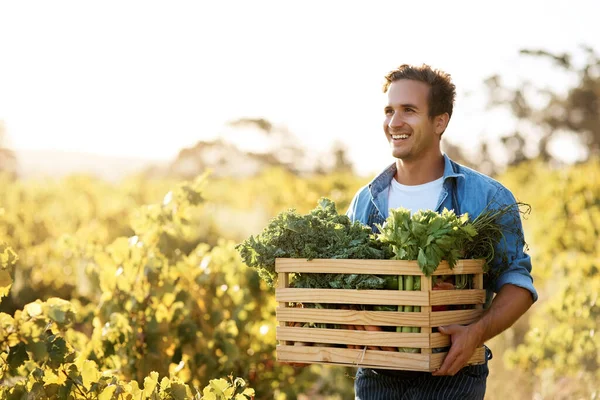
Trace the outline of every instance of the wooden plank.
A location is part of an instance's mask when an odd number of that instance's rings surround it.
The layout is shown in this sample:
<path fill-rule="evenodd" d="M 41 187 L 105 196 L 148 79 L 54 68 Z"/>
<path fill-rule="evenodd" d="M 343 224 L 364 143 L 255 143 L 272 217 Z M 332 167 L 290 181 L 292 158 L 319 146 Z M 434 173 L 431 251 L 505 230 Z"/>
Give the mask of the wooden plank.
<path fill-rule="evenodd" d="M 311 260 L 303 259 L 276 258 L 276 272 L 324 273 L 363 274 L 402 275 L 423 275 L 416 261 L 390 260 L 338 259 L 315 259 Z M 482 273 L 483 260 L 459 260 L 453 269 L 450 269 L 446 261 L 442 261 L 434 273 L 434 275 L 446 275 Z"/>
<path fill-rule="evenodd" d="M 371 350 L 360 350 L 324 347 L 285 346 L 278 344 L 276 353 L 278 362 L 298 362 L 357 367 L 398 370 L 433 371 L 440 368 L 447 353 L 421 354 L 388 352 Z M 468 365 L 485 364 L 485 352 L 483 347 L 477 349 L 472 357 L 468 360 Z"/>
<path fill-rule="evenodd" d="M 432 275 L 449 275 L 472 274 L 481 274 L 483 271 L 484 260 L 475 259 L 477 260 L 458 260 L 456 264 L 452 270 L 446 261 L 442 261 L 438 266 Z"/>
<path fill-rule="evenodd" d="M 477 348 L 475 352 L 468 362 L 467 365 L 481 364 L 485 363 L 485 351 L 484 347 L 479 347 L 481 348 Z M 430 366 L 432 371 L 436 370 L 440 368 L 447 354 L 448 353 L 437 353 L 431 354 L 431 362 Z"/>
<path fill-rule="evenodd" d="M 434 333 L 430 333 L 430 347 L 433 348 L 438 348 L 450 346 L 451 343 L 450 338 L 448 335 L 442 334 L 438 332 Z"/>
<path fill-rule="evenodd" d="M 341 365 L 357 367 L 358 366 L 374 368 L 405 370 L 428 371 L 430 363 L 430 355 L 415 353 L 407 353 L 387 351 L 366 350 L 361 350 L 342 348 L 310 346 L 289 346 L 277 345 L 277 360 L 281 362 L 317 363 L 324 364 Z"/>
<path fill-rule="evenodd" d="M 368 346 L 405 347 L 420 348 L 429 346 L 429 334 L 421 333 L 404 333 L 377 331 L 362 331 L 342 329 L 308 328 L 284 327 L 277 327 L 276 336 L 278 340 L 333 344 L 344 344 Z"/>
<path fill-rule="evenodd" d="M 432 331 L 431 326 L 431 314 L 432 310 L 430 306 L 422 306 L 420 312 L 423 316 L 427 318 L 428 322 L 427 327 L 421 327 L 421 332 L 431 336 Z M 429 294 L 432 290 L 432 280 L 430 277 L 422 276 L 421 279 L 421 291 Z M 427 347 L 428 348 L 422 348 L 421 352 L 425 354 L 431 354 L 431 348 Z"/>
<path fill-rule="evenodd" d="M 485 290 L 479 289 L 472 289 L 468 290 L 438 290 L 430 292 L 430 303 L 432 306 L 437 305 L 449 305 L 472 304 L 481 304 L 485 302 L 485 297 L 486 293 Z"/>
<path fill-rule="evenodd" d="M 430 327 L 436 327 L 452 324 L 460 324 L 464 325 L 469 324 L 478 320 L 483 313 L 483 309 L 473 309 L 471 310 L 459 310 L 441 311 L 437 311 L 431 312 L 430 319 Z"/>
<path fill-rule="evenodd" d="M 276 289 L 276 301 L 281 302 L 295 302 L 308 303 L 351 304 L 384 305 L 411 305 L 424 306 L 428 305 L 429 295 L 425 292 L 406 292 L 390 290 L 365 290 L 343 289 L 325 289 L 284 288 L 280 289 Z"/>
<path fill-rule="evenodd" d="M 423 275 L 416 261 L 386 260 L 344 259 L 315 259 L 311 260 L 303 259 L 278 258 L 276 261 L 276 272 L 322 273 L 359 274 L 406 275 Z"/>
<path fill-rule="evenodd" d="M 283 289 L 288 287 L 289 285 L 289 277 L 288 273 L 280 273 L 278 274 L 278 278 L 277 285 L 278 283 L 278 288 Z M 283 309 L 288 308 L 288 304 L 285 302 L 281 302 L 280 301 L 278 309 Z M 287 324 L 283 321 L 282 321 L 278 324 L 284 328 Z M 283 342 L 279 343 L 284 345 L 288 344 L 287 342 L 283 341 Z"/>
<path fill-rule="evenodd" d="M 415 313 L 391 311 L 369 311 L 326 309 L 304 308 L 276 308 L 276 317 L 278 321 L 293 322 L 306 322 L 357 325 L 388 326 L 408 326 L 425 327 L 429 326 L 429 316 L 422 313 Z"/>
<path fill-rule="evenodd" d="M 483 282 L 483 274 L 475 274 L 473 278 L 474 288 L 475 289 L 484 289 Z M 485 304 L 477 304 L 476 307 L 478 309 L 483 309 L 484 305 Z"/>
<path fill-rule="evenodd" d="M 482 289 L 484 288 L 483 283 L 483 274 L 479 273 L 480 274 L 475 274 L 473 278 L 474 288 L 477 289 Z"/>

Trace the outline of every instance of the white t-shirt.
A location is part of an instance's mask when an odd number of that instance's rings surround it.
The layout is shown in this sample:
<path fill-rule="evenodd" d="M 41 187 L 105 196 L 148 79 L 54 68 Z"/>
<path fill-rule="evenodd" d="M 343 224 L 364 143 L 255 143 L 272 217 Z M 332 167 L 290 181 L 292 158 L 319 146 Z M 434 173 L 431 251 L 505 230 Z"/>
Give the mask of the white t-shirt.
<path fill-rule="evenodd" d="M 388 209 L 393 209 L 403 207 L 410 210 L 412 215 L 419 210 L 435 210 L 443 187 L 443 176 L 438 179 L 421 185 L 408 186 L 401 184 L 394 179 L 392 179 L 389 190 L 388 201 Z"/>

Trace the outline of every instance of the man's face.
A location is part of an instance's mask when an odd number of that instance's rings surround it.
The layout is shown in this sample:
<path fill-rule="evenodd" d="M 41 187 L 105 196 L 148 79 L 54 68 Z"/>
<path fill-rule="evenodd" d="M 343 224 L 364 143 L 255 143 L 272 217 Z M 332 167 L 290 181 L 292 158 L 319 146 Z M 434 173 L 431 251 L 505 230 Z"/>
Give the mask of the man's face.
<path fill-rule="evenodd" d="M 436 133 L 434 125 L 435 118 L 430 119 L 428 115 L 428 104 L 427 99 L 430 88 L 425 82 L 404 79 L 391 82 L 387 94 L 387 103 L 384 108 L 385 116 L 383 128 L 392 150 L 393 157 L 406 161 L 416 160 L 432 152 L 439 152 L 440 144 L 440 134 Z"/>

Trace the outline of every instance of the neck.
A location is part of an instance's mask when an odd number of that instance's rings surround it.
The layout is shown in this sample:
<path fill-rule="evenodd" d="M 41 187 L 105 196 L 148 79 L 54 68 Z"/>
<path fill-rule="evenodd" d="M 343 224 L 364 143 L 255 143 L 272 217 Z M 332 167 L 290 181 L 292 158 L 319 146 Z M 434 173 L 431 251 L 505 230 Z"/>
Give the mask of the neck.
<path fill-rule="evenodd" d="M 399 183 L 406 185 L 418 185 L 427 183 L 436 180 L 443 176 L 445 164 L 443 156 L 441 152 L 433 157 L 429 157 L 428 159 L 414 160 L 407 160 L 397 159 L 396 162 L 397 171 L 394 177 Z"/>

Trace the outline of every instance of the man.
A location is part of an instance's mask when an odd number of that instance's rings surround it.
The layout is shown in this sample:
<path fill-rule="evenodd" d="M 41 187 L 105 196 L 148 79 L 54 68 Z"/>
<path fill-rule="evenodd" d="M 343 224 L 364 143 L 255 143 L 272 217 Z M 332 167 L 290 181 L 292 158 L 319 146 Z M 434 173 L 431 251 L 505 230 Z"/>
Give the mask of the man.
<path fill-rule="evenodd" d="M 384 132 L 396 161 L 357 193 L 352 201 L 347 213 L 350 218 L 368 225 L 375 231 L 375 224 L 382 224 L 388 216 L 389 209 L 402 206 L 414 212 L 420 209 L 452 209 L 458 214 L 468 213 L 473 219 L 490 204 L 504 205 L 517 203 L 511 192 L 493 179 L 452 161 L 441 150 L 441 138 L 451 118 L 455 96 L 455 87 L 449 75 L 426 65 L 420 66 L 403 65 L 387 75 L 383 90 L 387 95 L 387 103 L 384 108 Z M 439 328 L 440 332 L 451 336 L 451 347 L 441 367 L 433 373 L 358 368 L 355 383 L 356 400 L 388 399 L 480 399 L 484 397 L 488 372 L 487 359 L 491 358 L 491 352 L 486 348 L 486 365 L 465 366 L 476 349 L 508 328 L 524 314 L 538 298 L 532 283 L 530 257 L 523 252 L 524 239 L 519 214 L 515 211 L 514 230 L 505 233 L 505 239 L 498 250 L 508 255 L 508 265 L 500 265 L 499 257 L 491 268 L 501 272 L 488 290 L 496 292 L 494 300 L 479 320 L 467 326 L 453 325 Z"/>

